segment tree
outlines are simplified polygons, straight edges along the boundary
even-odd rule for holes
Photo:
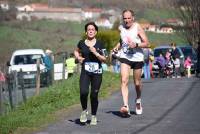
[[[185,25],[185,32],[184,32],[186,37],[188,41],[192,46],[196,48],[197,46],[197,42],[200,41],[200,1],[198,0],[174,0],[175,4],[175,5],[179,10],[179,15],[182,19]]]
[[[185,34],[188,40],[193,47],[197,48],[197,63],[196,74],[197,78],[200,72],[200,13],[200,1],[198,0],[175,0],[175,3],[178,8],[179,8],[180,14],[180,15],[185,23],[186,28],[185,31],[186,34]]]

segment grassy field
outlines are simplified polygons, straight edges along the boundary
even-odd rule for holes
[[[40,48],[44,49],[48,47],[54,51],[54,53],[56,53],[64,51],[72,51],[80,38],[82,33],[84,32],[83,25],[84,24],[72,22],[58,22],[46,20],[40,20],[42,21],[22,22],[17,21],[2,23],[0,25],[0,41],[1,39],[0,45],[1,49],[0,50],[1,55],[0,57],[1,63],[4,62],[10,58],[10,56],[14,50],[24,48]]]
[[[43,92],[40,96],[35,96],[29,99],[28,99],[27,103],[22,105],[18,107],[13,111],[3,116],[0,116],[0,134],[8,134],[9,130],[11,132],[15,132],[15,134],[24,134],[28,132],[31,132],[35,130],[40,128],[42,125],[43,127],[47,124],[55,121],[62,118],[70,108],[70,106],[74,105],[75,104],[79,104],[79,75],[77,74],[65,81],[59,82],[54,85],[51,87],[49,87],[47,91]],[[111,73],[109,72],[105,72],[103,76],[103,81],[100,92],[100,97],[103,98],[107,97],[114,91],[118,90],[119,88],[120,78],[118,74]]]
[[[177,14],[177,11],[173,9],[169,10],[170,9],[156,9],[158,10],[154,9],[146,8],[147,9],[140,10],[137,12],[136,13],[136,17],[137,19],[144,18],[144,19],[150,21],[148,22],[153,22],[158,24],[160,22],[170,18],[176,18]]]
[[[185,44],[187,42],[183,35],[180,33],[164,34],[160,34],[151,32],[147,32],[147,34],[150,44],[155,44],[157,46],[164,45],[168,45],[173,42],[175,42],[177,44]]]

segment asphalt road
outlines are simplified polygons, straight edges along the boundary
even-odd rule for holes
[[[80,110],[76,110],[68,116],[61,121],[57,122],[56,124],[52,124],[40,131],[33,134],[200,134],[200,79],[194,78],[186,78],[174,79],[165,79],[143,80],[143,92],[142,96],[143,108],[144,110],[142,115],[135,115],[135,107],[134,103],[135,97],[135,91],[131,83],[129,88],[130,94],[129,99],[132,117],[126,118],[121,117],[119,110],[122,105],[122,100],[120,92],[114,93],[110,98],[106,100],[100,101],[98,113],[98,122],[97,126],[83,125],[80,124],[79,121]]]

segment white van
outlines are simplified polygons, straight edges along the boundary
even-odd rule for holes
[[[42,56],[43,58],[45,55],[44,51],[41,49],[20,49],[22,50],[18,50],[14,51],[9,62],[7,63],[8,67],[8,73],[10,73],[13,71],[21,72],[19,71],[21,70],[23,75],[22,76],[24,80],[24,84],[26,85],[27,84],[31,86],[32,85],[34,86],[36,83],[37,64],[36,62],[38,57],[40,60],[40,66],[41,80],[41,84],[47,84],[46,79],[46,75],[44,74],[48,71],[47,70],[44,64]]]

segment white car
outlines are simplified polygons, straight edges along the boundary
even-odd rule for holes
[[[9,75],[12,71],[16,71],[18,72],[22,71],[22,75],[24,82],[25,85],[34,86],[36,83],[37,64],[36,62],[38,58],[40,59],[40,63],[41,83],[43,85],[47,84],[46,75],[47,70],[44,64],[43,59],[43,58],[45,55],[44,51],[41,49],[20,49],[22,50],[18,50],[14,51],[9,62],[7,63],[8,67],[8,71]]]

